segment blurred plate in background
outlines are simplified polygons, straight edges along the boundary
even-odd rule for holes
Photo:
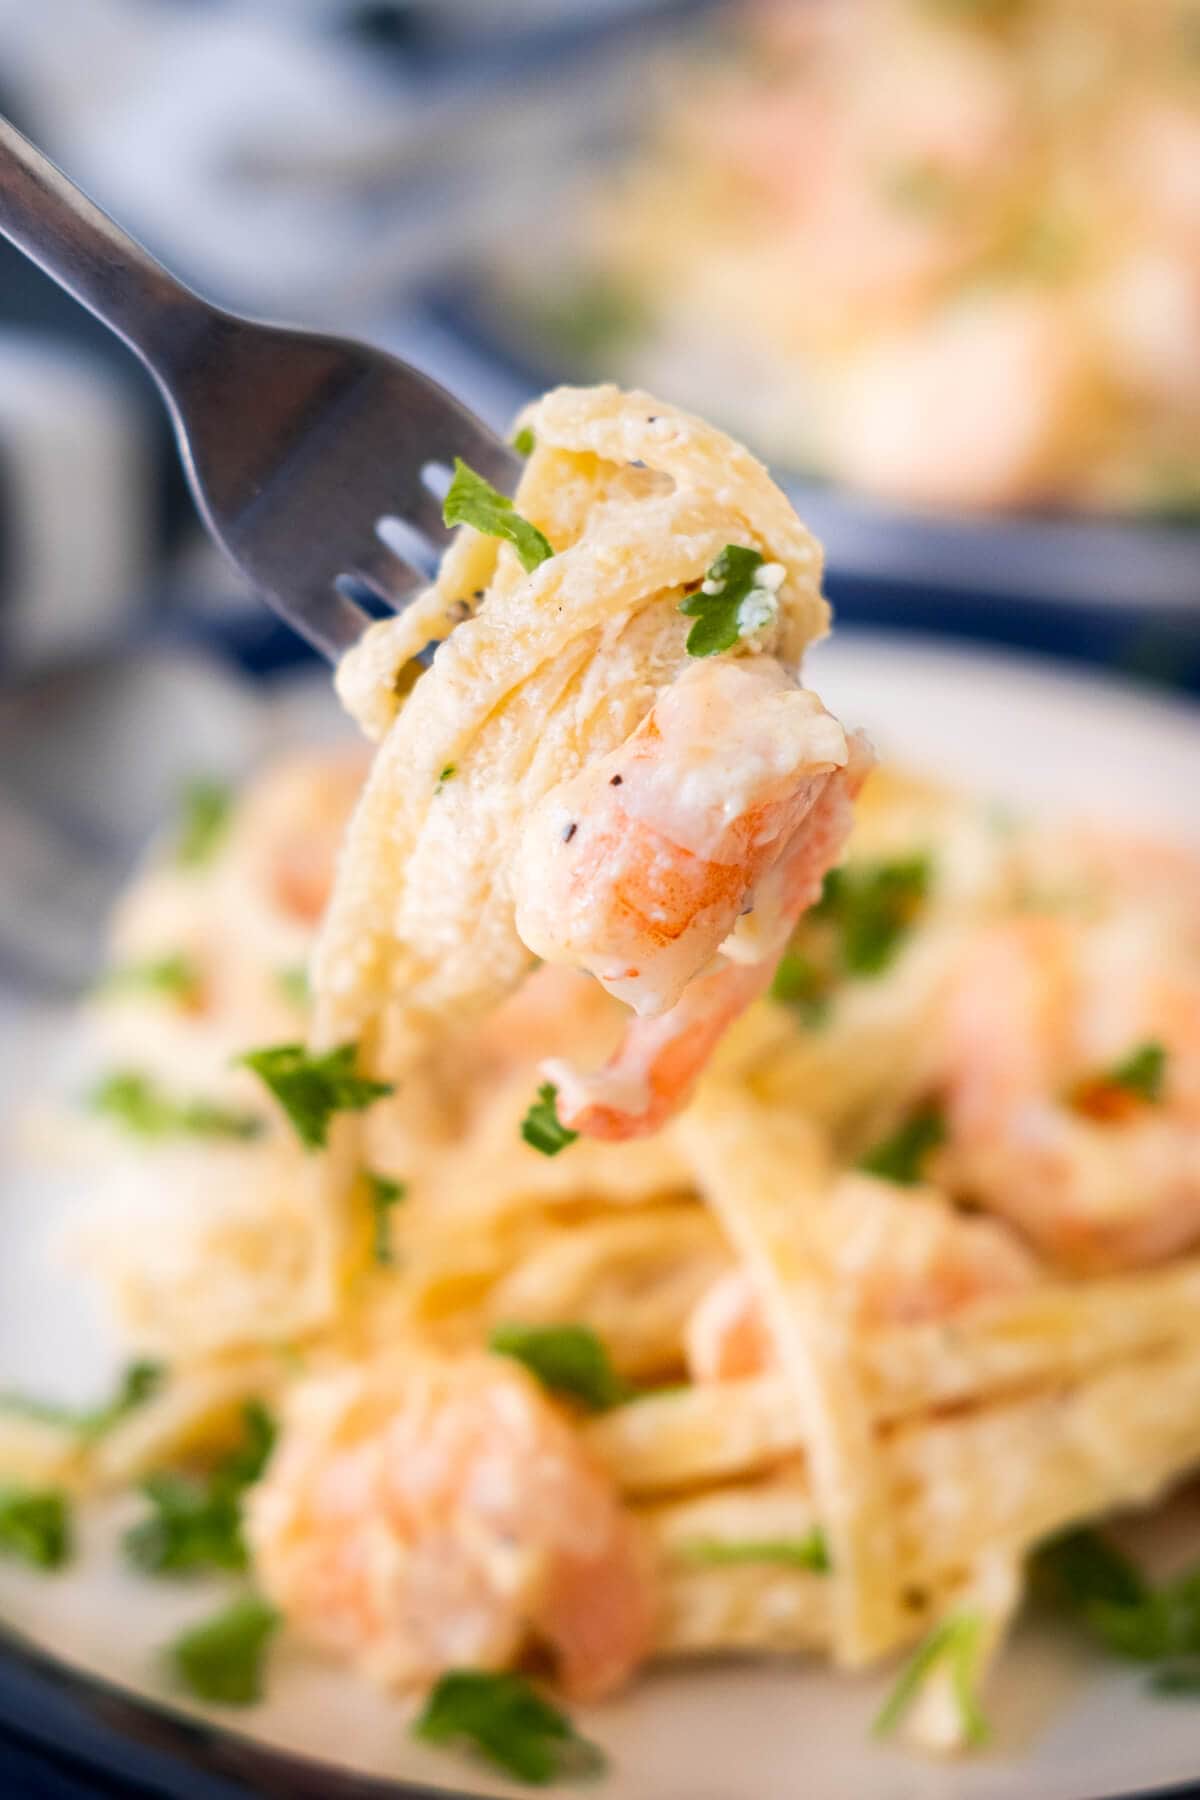
[[[1068,514],[955,516],[890,505],[772,464],[772,471],[826,549],[828,565],[836,575],[997,599],[1093,604],[1132,609],[1162,609],[1200,621],[1200,525]],[[427,297],[428,323],[414,319],[408,330],[439,378],[480,393],[496,424],[502,424],[528,397],[560,382],[580,379],[580,371],[554,343],[534,337],[526,318],[504,309],[495,286],[483,275],[435,287]],[[675,392],[662,397],[689,404]]]

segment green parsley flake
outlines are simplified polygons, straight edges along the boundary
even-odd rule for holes
[[[1120,1123],[1134,1115],[1139,1106],[1161,1104],[1168,1060],[1165,1048],[1158,1042],[1146,1042],[1112,1067],[1077,1081],[1066,1094],[1067,1103],[1077,1112],[1101,1124]]]
[[[521,456],[527,458],[532,454],[536,444],[535,435],[532,429],[527,426],[517,431],[511,441],[513,449]]]
[[[1038,1552],[1036,1571],[1039,1583],[1061,1601],[1076,1609],[1085,1608],[1098,1601],[1116,1606],[1131,1607],[1140,1605],[1149,1593],[1148,1585],[1130,1559],[1099,1533],[1087,1527],[1062,1533],[1048,1541]]]
[[[589,270],[586,279],[562,282],[548,292],[543,289],[530,299],[529,320],[543,340],[554,345],[575,368],[611,371],[615,353],[631,347],[646,332],[651,323],[649,311],[641,299],[627,287]]]
[[[710,567],[699,590],[683,600],[677,610],[696,621],[686,639],[687,654],[699,658],[721,653],[772,622],[778,610],[778,593],[787,573],[780,563],[766,563],[759,552],[744,546],[728,545]]]
[[[905,1667],[875,1721],[872,1731],[881,1738],[893,1731],[912,1706],[929,1677],[942,1665],[949,1669],[953,1693],[967,1744],[978,1745],[987,1739],[988,1728],[975,1693],[984,1622],[977,1613],[965,1612],[943,1619],[923,1640]]]
[[[825,1535],[819,1527],[815,1527],[802,1537],[793,1539],[733,1540],[703,1537],[685,1541],[679,1548],[679,1554],[687,1562],[709,1566],[752,1564],[779,1564],[818,1573],[828,1573],[831,1567]]]
[[[246,1053],[236,1060],[256,1073],[284,1109],[305,1148],[318,1149],[326,1146],[331,1118],[339,1111],[361,1111],[394,1091],[392,1085],[356,1075],[354,1069],[358,1047],[350,1042],[322,1055],[312,1054],[301,1044],[285,1044]]]
[[[12,1484],[0,1486],[0,1553],[23,1561],[43,1571],[61,1568],[70,1558],[72,1547],[70,1510],[66,1496],[58,1490],[37,1490]]]
[[[269,1643],[281,1621],[277,1611],[255,1595],[244,1596],[211,1618],[187,1630],[170,1645],[166,1655],[175,1680],[197,1698],[212,1704],[239,1706],[252,1704],[262,1697],[264,1660]]]
[[[577,1733],[568,1716],[541,1697],[522,1675],[468,1669],[448,1672],[437,1683],[413,1728],[415,1736],[438,1745],[465,1741],[490,1763],[517,1779],[537,1786],[556,1780],[600,1774],[606,1765],[601,1750]]]
[[[929,1106],[919,1110],[889,1137],[872,1148],[860,1159],[858,1166],[862,1171],[902,1186],[917,1186],[923,1178],[923,1169],[927,1157],[945,1142],[947,1133],[944,1117],[939,1109]]]
[[[1062,1534],[1044,1545],[1036,1558],[1035,1571],[1041,1590],[1060,1602],[1110,1654],[1133,1661],[1177,1665],[1181,1659],[1200,1657],[1200,1565],[1194,1566],[1155,1589],[1120,1550],[1095,1531],[1081,1529]]]
[[[557,1117],[557,1089],[553,1084],[547,1083],[539,1087],[537,1100],[531,1105],[521,1124],[521,1136],[526,1143],[546,1156],[555,1156],[578,1139],[579,1133],[565,1127]]]
[[[1200,1662],[1168,1664],[1156,1671],[1150,1680],[1150,1689],[1156,1696],[1194,1699],[1200,1697]]]
[[[183,1001],[193,999],[200,990],[202,979],[200,969],[184,953],[175,953],[160,958],[116,965],[103,974],[96,986],[96,992],[103,996],[116,996],[152,994]]]
[[[554,554],[552,546],[540,530],[514,510],[513,503],[460,459],[456,457],[454,478],[444,502],[443,517],[447,525],[466,524],[483,534],[501,538],[513,546],[527,574]]]
[[[275,1441],[276,1429],[269,1412],[258,1402],[249,1402],[243,1410],[243,1441],[202,1477],[163,1470],[144,1479],[139,1490],[151,1505],[148,1514],[125,1533],[121,1546],[128,1561],[143,1573],[175,1577],[201,1570],[241,1571],[248,1565],[240,1512],[245,1491],[261,1477]]]
[[[151,1141],[180,1135],[248,1140],[260,1135],[264,1127],[260,1118],[201,1099],[177,1100],[165,1095],[149,1077],[135,1070],[119,1070],[102,1079],[86,1098],[91,1110],[112,1120],[134,1135]]]
[[[634,1397],[636,1392],[615,1372],[606,1346],[592,1329],[579,1325],[526,1326],[519,1324],[501,1324],[492,1330],[488,1347],[495,1353],[509,1356],[519,1361],[549,1389],[569,1396],[595,1411],[603,1411],[622,1404]]]
[[[14,1393],[0,1393],[0,1412],[32,1419],[74,1432],[86,1443],[97,1442],[159,1391],[167,1374],[163,1364],[148,1360],[139,1360],[130,1364],[121,1376],[116,1390],[111,1399],[94,1408],[79,1409]]]
[[[457,773],[457,766],[451,763],[444,766],[439,775],[435,789],[435,793],[441,792],[445,784],[453,780]]]
[[[829,871],[825,878],[821,899],[808,916],[815,921],[826,920],[835,926],[839,935],[841,961],[847,973],[859,976],[879,975],[890,965],[928,898],[933,873],[929,857],[915,856],[892,861],[847,866]]]
[[[234,794],[227,784],[208,778],[195,778],[183,790],[174,859],[182,867],[195,870],[210,864],[221,846],[231,820],[234,804]]]
[[[777,967],[769,991],[772,999],[793,1009],[806,1025],[814,1027],[824,1022],[828,1015],[834,983],[829,973],[799,950],[792,948],[784,952]]]
[[[379,1266],[390,1266],[394,1261],[390,1241],[390,1210],[405,1199],[407,1191],[405,1183],[367,1170],[366,1179],[372,1213],[373,1227],[372,1248],[374,1261]]]
[[[1147,1042],[1137,1048],[1107,1072],[1106,1079],[1109,1084],[1151,1104],[1157,1104],[1162,1101],[1167,1062],[1167,1054],[1163,1044],[1156,1042]]]

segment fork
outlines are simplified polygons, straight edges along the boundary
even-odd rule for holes
[[[513,450],[439,384],[396,357],[350,340],[252,321],[208,303],[173,276],[0,116],[0,231],[125,341],[149,368],[167,402],[197,508],[214,539],[268,602],[323,655],[334,661],[359,637],[372,616],[352,597],[357,583],[392,609],[399,609],[427,582],[449,537],[440,505],[457,455],[502,490],[514,487],[520,462]]]

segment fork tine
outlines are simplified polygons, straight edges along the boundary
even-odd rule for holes
[[[311,645],[328,661],[335,664],[359,639],[372,621],[368,612],[330,585],[302,593],[290,590],[285,598],[263,590],[264,596]]]
[[[384,543],[377,540],[354,558],[354,566],[350,572],[360,580],[381,599],[399,610],[428,584],[426,577]]]

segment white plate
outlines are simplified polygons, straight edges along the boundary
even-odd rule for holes
[[[578,1716],[611,1757],[611,1775],[589,1791],[599,1800],[1042,1800],[1093,1800],[1187,1781],[1200,1772],[1200,1734],[1192,1707],[1147,1699],[1139,1671],[1093,1660],[1069,1635],[1023,1626],[988,1689],[993,1746],[967,1762],[931,1766],[870,1740],[867,1729],[888,1677],[845,1679],[810,1663],[725,1663],[654,1673],[624,1699]],[[870,728],[883,751],[936,776],[971,784],[1018,806],[1072,811],[1200,839],[1200,714],[1132,691],[1061,673],[1052,666],[913,643],[847,635],[814,656],[811,679],[842,717]],[[160,1699],[167,1697],[155,1671],[154,1648],[218,1602],[217,1590],[155,1583],[124,1575],[112,1547],[119,1516],[93,1520],[77,1567],[51,1579],[0,1564],[0,1615],[61,1659]],[[0,1142],[0,1382],[95,1392],[111,1348],[69,1280],[46,1261],[44,1242],[68,1200],[58,1184],[22,1165],[10,1124]],[[272,1661],[269,1699],[259,1710],[221,1720],[257,1739],[365,1773],[489,1796],[521,1793],[453,1755],[428,1751],[410,1742],[403,1708],[340,1671],[284,1643]],[[35,1088],[55,1060],[62,1015],[10,1001],[0,1016],[0,1087],[11,1093],[13,1069]],[[1193,1509],[1194,1541],[1200,1550],[1200,1509]]]

